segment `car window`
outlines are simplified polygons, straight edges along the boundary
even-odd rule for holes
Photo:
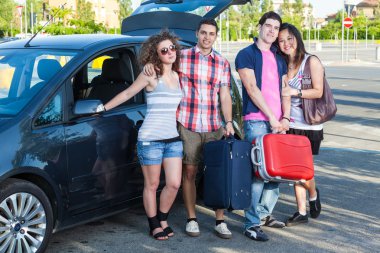
[[[123,48],[109,51],[95,57],[86,64],[84,68],[75,75],[72,80],[73,92],[74,101],[81,99],[95,99],[100,100],[104,104],[111,100],[116,95],[129,87],[134,82],[137,65],[137,60],[136,62],[134,51],[125,49]],[[143,91],[119,106],[135,105],[144,103]]]
[[[36,119],[34,125],[36,127],[48,125],[61,122],[63,119],[63,110],[62,101],[63,94],[62,96],[62,91],[60,91],[53,97],[43,109],[41,113]]]
[[[76,51],[38,49],[34,48],[32,49],[12,49],[0,50],[0,115],[14,116],[25,107],[32,98],[38,94],[39,90],[45,86],[70,60],[74,58],[77,53]]]
[[[97,76],[101,75],[102,69],[102,67],[104,60],[111,58],[111,57],[107,55],[103,55],[98,57],[93,60],[88,64],[87,63],[88,82],[91,83],[93,79]]]
[[[10,85],[14,75],[15,67],[13,67],[8,64],[1,64],[0,62],[0,99],[2,99],[8,97]]]

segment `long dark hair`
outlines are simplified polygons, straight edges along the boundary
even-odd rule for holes
[[[289,34],[293,36],[294,36],[295,39],[297,43],[297,45],[295,57],[295,63],[294,61],[295,66],[299,66],[302,62],[304,58],[305,54],[307,54],[301,35],[299,31],[294,25],[287,23],[283,23],[280,28],[280,32],[284,30],[288,30]],[[282,53],[284,56],[287,63],[288,65],[289,63],[289,56]],[[277,39],[277,43],[278,45],[278,41]]]
[[[159,34],[153,35],[148,38],[143,44],[140,51],[140,55],[139,59],[140,63],[144,66],[148,63],[152,63],[155,67],[159,68],[158,75],[163,75],[163,65],[159,57],[157,50],[159,43],[166,40],[170,40],[176,47],[176,59],[172,66],[172,70],[178,72],[180,64],[180,46],[178,42],[178,37],[172,33],[167,29],[163,29]]]

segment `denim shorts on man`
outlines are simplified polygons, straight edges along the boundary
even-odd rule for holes
[[[182,141],[167,142],[159,141],[137,141],[137,153],[141,166],[148,165],[154,165],[161,164],[165,158],[181,158],[182,160],[183,154],[183,146]]]

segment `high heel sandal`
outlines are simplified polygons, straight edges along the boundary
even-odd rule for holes
[[[159,221],[167,221],[168,215],[170,213],[164,213],[160,211],[159,210],[157,216]],[[174,232],[172,228],[169,226],[165,227],[167,228],[163,228],[163,230],[166,234],[169,238],[170,237],[174,236]]]
[[[156,216],[149,218],[148,216],[148,221],[150,229],[150,233],[149,233],[154,239],[159,240],[167,240],[168,238],[167,233],[164,231],[158,232],[154,234],[153,233],[154,230],[158,228],[161,228],[160,222]]]

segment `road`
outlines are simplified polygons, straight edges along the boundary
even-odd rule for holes
[[[339,50],[319,54],[326,65],[326,74],[333,90],[338,107],[338,113],[335,119],[325,124],[325,139],[322,144],[320,155],[315,157],[316,178],[322,199],[323,211],[318,219],[310,219],[308,224],[282,229],[263,228],[270,238],[268,242],[257,242],[247,239],[242,233],[242,224],[244,217],[241,211],[226,213],[228,224],[233,233],[233,238],[229,240],[220,239],[213,234],[214,217],[212,211],[199,203],[197,207],[202,235],[197,238],[190,238],[184,234],[185,216],[183,203],[179,195],[169,219],[176,233],[175,237],[165,242],[158,242],[149,237],[147,221],[141,204],[127,211],[112,217],[57,233],[51,238],[47,253],[64,252],[80,253],[101,252],[203,252],[225,253],[246,252],[336,252],[346,253],[355,252],[380,252],[380,203],[378,195],[380,189],[380,64],[373,60],[363,61],[352,61],[343,64],[339,63],[340,57]],[[281,196],[273,214],[278,218],[284,220],[295,212],[295,200],[292,188],[284,183],[281,187]]]

